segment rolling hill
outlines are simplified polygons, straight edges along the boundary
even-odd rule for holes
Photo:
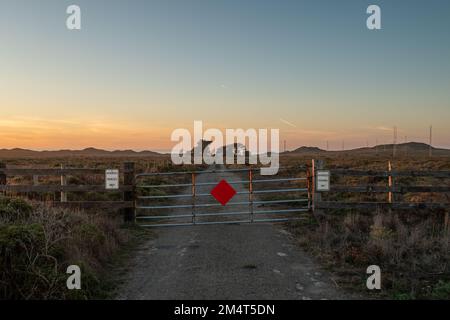
[[[69,150],[43,151],[39,151],[17,148],[12,149],[0,149],[0,158],[50,158],[73,157],[145,157],[164,156],[164,154],[159,153],[152,151],[142,151],[124,150],[120,150],[110,151],[101,149],[93,148],[87,148],[80,150]]]
[[[8,149],[0,149],[0,158],[53,158],[76,157],[154,157],[161,157],[169,155],[147,150],[143,151],[125,150],[118,150],[110,151],[91,147],[79,150],[67,150],[69,149],[50,151],[38,151],[20,148]],[[393,144],[386,144],[372,147],[366,147],[340,151],[328,151],[312,146],[303,146],[291,151],[282,152],[283,155],[289,155],[326,154],[372,154],[393,153]],[[428,154],[429,150],[429,145],[424,143],[414,142],[396,144],[396,150],[399,155],[406,154],[415,154],[419,155],[424,154]],[[450,156],[450,150],[441,148],[432,147],[432,151],[434,155]]]
[[[287,155],[314,154],[322,153],[331,154],[363,154],[392,153],[394,145],[392,144],[386,144],[384,145],[379,145],[371,147],[365,147],[353,149],[328,151],[315,147],[303,146],[291,151],[288,151],[281,153]],[[396,151],[399,155],[406,154],[428,154],[430,148],[428,144],[424,143],[416,142],[409,142],[395,145]],[[431,148],[433,155],[441,155],[450,156],[450,149],[437,148],[433,147]]]

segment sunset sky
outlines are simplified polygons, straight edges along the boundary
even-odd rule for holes
[[[411,0],[382,1],[378,0],[292,0],[190,0],[126,1],[0,0],[0,148],[48,149],[97,147],[106,149],[169,150],[175,143],[170,141],[170,133],[177,128],[192,128],[194,120],[203,120],[206,127],[229,128],[279,128],[282,140],[286,139],[289,149],[304,145],[325,146],[328,139],[331,149],[341,149],[343,140],[347,148],[383,143],[392,143],[392,126],[397,125],[399,140],[427,142],[429,124],[434,126],[434,146],[450,147],[450,0],[417,1]],[[72,4],[80,5],[82,12],[82,31],[69,31],[66,27],[66,7]],[[366,28],[366,8],[371,4],[380,5],[382,12],[382,30],[371,31]]]

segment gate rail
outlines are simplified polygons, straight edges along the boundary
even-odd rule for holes
[[[88,176],[105,174],[105,169],[93,168],[26,168],[8,167],[0,161],[0,193],[8,193],[12,196],[27,194],[39,194],[54,193],[55,197],[51,204],[65,207],[118,209],[122,209],[126,221],[132,222],[139,221],[148,223],[144,226],[156,226],[159,220],[176,220],[182,218],[191,218],[191,222],[183,225],[230,223],[273,222],[301,219],[298,213],[317,210],[340,209],[374,209],[378,208],[395,209],[442,209],[449,213],[450,201],[416,202],[402,202],[398,195],[409,193],[438,193],[446,195],[440,198],[450,200],[450,170],[394,170],[389,162],[387,170],[379,170],[329,169],[332,180],[337,176],[375,177],[379,183],[355,185],[340,185],[331,183],[329,192],[318,192],[315,187],[316,171],[324,168],[323,161],[313,161],[311,166],[283,167],[279,170],[293,169],[300,170],[307,175],[300,177],[289,176],[274,178],[261,177],[254,179],[258,168],[230,169],[156,173],[142,173],[136,174],[133,162],[125,162],[121,171],[123,178],[118,190],[106,190],[104,185],[77,185],[68,183],[67,177],[81,175]],[[196,182],[197,175],[207,173],[226,173],[228,172],[244,173],[248,175],[241,179],[227,182],[232,185],[239,184],[247,185],[247,190],[237,191],[238,195],[248,195],[248,199],[244,201],[228,202],[229,207],[248,206],[248,210],[239,209],[222,212],[213,212],[214,208],[220,207],[219,203],[197,203],[202,199],[212,196],[208,193],[198,191],[198,187],[213,186],[217,182]],[[100,194],[114,192],[123,194],[121,201],[70,201],[67,193],[91,192]],[[340,193],[376,195],[386,193],[386,201],[346,201],[341,199],[337,201],[324,201],[326,194]],[[179,175],[190,175],[190,182],[158,184],[145,183],[145,178],[160,176],[176,176]],[[138,190],[166,189],[172,187],[183,187],[190,188],[190,192],[183,194],[151,195],[139,195]],[[430,185],[399,185],[398,180],[403,177],[430,177],[434,179]],[[263,196],[267,194],[287,194],[298,193],[306,196],[289,199],[265,200],[254,199],[258,195]],[[282,182],[295,183],[307,183],[300,186],[296,185],[289,188],[274,187],[269,189],[255,190],[256,186]],[[146,204],[146,201],[174,200],[191,198],[191,203],[170,205]],[[221,216],[226,217],[237,217],[245,215],[247,219],[236,221],[199,221],[200,218]],[[29,184],[14,185],[6,178],[15,176],[28,176],[33,178]],[[257,205],[284,204],[299,204],[294,208],[256,209]],[[37,176],[53,176],[61,179],[53,184],[41,184]],[[151,210],[159,210],[159,214],[151,215],[136,215],[136,211],[147,212]],[[161,214],[165,210],[174,210],[176,209],[187,209],[179,214]],[[264,219],[261,215],[286,215],[290,217]],[[200,212],[204,209],[209,207],[211,211]],[[110,199],[121,199],[116,196]],[[164,225],[179,225],[166,223]]]
[[[143,173],[135,175],[136,181],[147,177],[181,175],[191,175],[191,183],[185,183],[153,184],[142,184],[136,183],[136,190],[143,189],[165,188],[176,187],[191,187],[191,193],[186,194],[154,195],[140,195],[136,196],[136,211],[155,210],[192,209],[188,212],[184,212],[177,214],[138,215],[136,215],[136,221],[169,220],[174,220],[182,218],[191,218],[191,222],[169,223],[154,223],[141,225],[145,227],[184,226],[198,225],[247,223],[266,222],[279,222],[300,219],[298,216],[278,218],[258,218],[262,215],[285,215],[310,211],[311,205],[309,174],[305,177],[274,178],[254,179],[254,174],[260,168],[246,168],[242,169],[227,169],[196,171],[157,173]],[[221,203],[209,203],[199,204],[196,200],[200,198],[212,197],[211,193],[198,193],[197,188],[203,186],[212,186],[217,185],[217,182],[196,182],[196,179],[199,174],[211,173],[211,174],[222,173],[228,173],[232,172],[240,172],[247,173],[247,179],[226,181],[229,185],[234,185],[245,184],[249,189],[245,191],[237,191],[236,195],[248,195],[248,201],[230,201],[225,206],[248,206],[248,211],[200,212],[197,209],[215,207],[222,207]],[[309,197],[301,198],[274,200],[254,200],[254,195],[274,193],[291,193],[296,192],[307,193]],[[306,182],[307,187],[281,188],[263,190],[254,190],[254,186],[263,183],[275,183],[278,182]],[[182,198],[192,199],[191,204],[159,205],[148,205],[140,204],[141,200],[173,199],[179,199]],[[255,210],[254,205],[279,204],[285,204],[287,203],[304,203],[304,205],[294,209]],[[245,214],[247,219],[214,221],[199,221],[199,218],[206,217],[244,216]],[[284,167],[279,170],[292,169],[294,167]],[[298,166],[296,169],[303,168]]]

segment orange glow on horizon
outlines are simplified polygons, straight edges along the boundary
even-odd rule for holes
[[[171,134],[174,129],[181,128],[192,130],[192,125],[187,121],[183,123],[173,123],[171,127],[153,123],[149,125],[132,121],[102,120],[92,120],[76,119],[71,120],[16,117],[4,117],[0,122],[0,149],[7,149],[20,148],[36,150],[54,150],[69,149],[76,150],[91,147],[109,150],[121,150],[130,149],[138,151],[144,150],[161,151],[170,151],[176,143],[170,140]],[[283,148],[283,141],[287,141],[287,151],[303,146],[313,146],[326,149],[328,143],[330,150],[340,150],[344,140],[346,149],[370,146],[374,146],[376,141],[380,144],[387,144],[392,143],[392,135],[389,128],[383,126],[341,130],[330,128],[319,130],[311,128],[303,128],[286,124],[280,122],[271,126],[260,122],[260,128],[277,128],[276,124],[280,130],[280,148]],[[409,135],[409,141],[422,142],[428,143],[426,136],[418,136]],[[203,130],[214,127],[217,123],[205,123]],[[217,128],[225,132],[225,128],[223,123]],[[228,128],[249,128],[242,124],[236,127]],[[441,141],[436,140],[434,145],[438,146]]]
[[[160,149],[168,149],[171,129],[159,127],[146,128],[135,124],[126,124],[110,121],[99,121],[51,120],[24,118],[0,119],[0,130],[2,133],[0,140],[0,148],[12,149],[13,148],[22,148],[38,150],[81,149],[89,147],[93,147],[110,150],[125,149],[143,150]]]

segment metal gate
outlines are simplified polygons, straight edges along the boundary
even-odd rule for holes
[[[310,174],[306,167],[289,167],[281,168],[276,176],[261,176],[258,168],[248,168],[234,169],[210,169],[202,171],[191,171],[144,173],[136,175],[136,218],[138,225],[145,227],[161,227],[245,223],[280,222],[305,218],[300,215],[311,210]],[[211,191],[224,185],[226,189],[232,187],[234,194],[232,199],[224,205],[215,199]],[[217,187],[220,181],[221,186]]]

